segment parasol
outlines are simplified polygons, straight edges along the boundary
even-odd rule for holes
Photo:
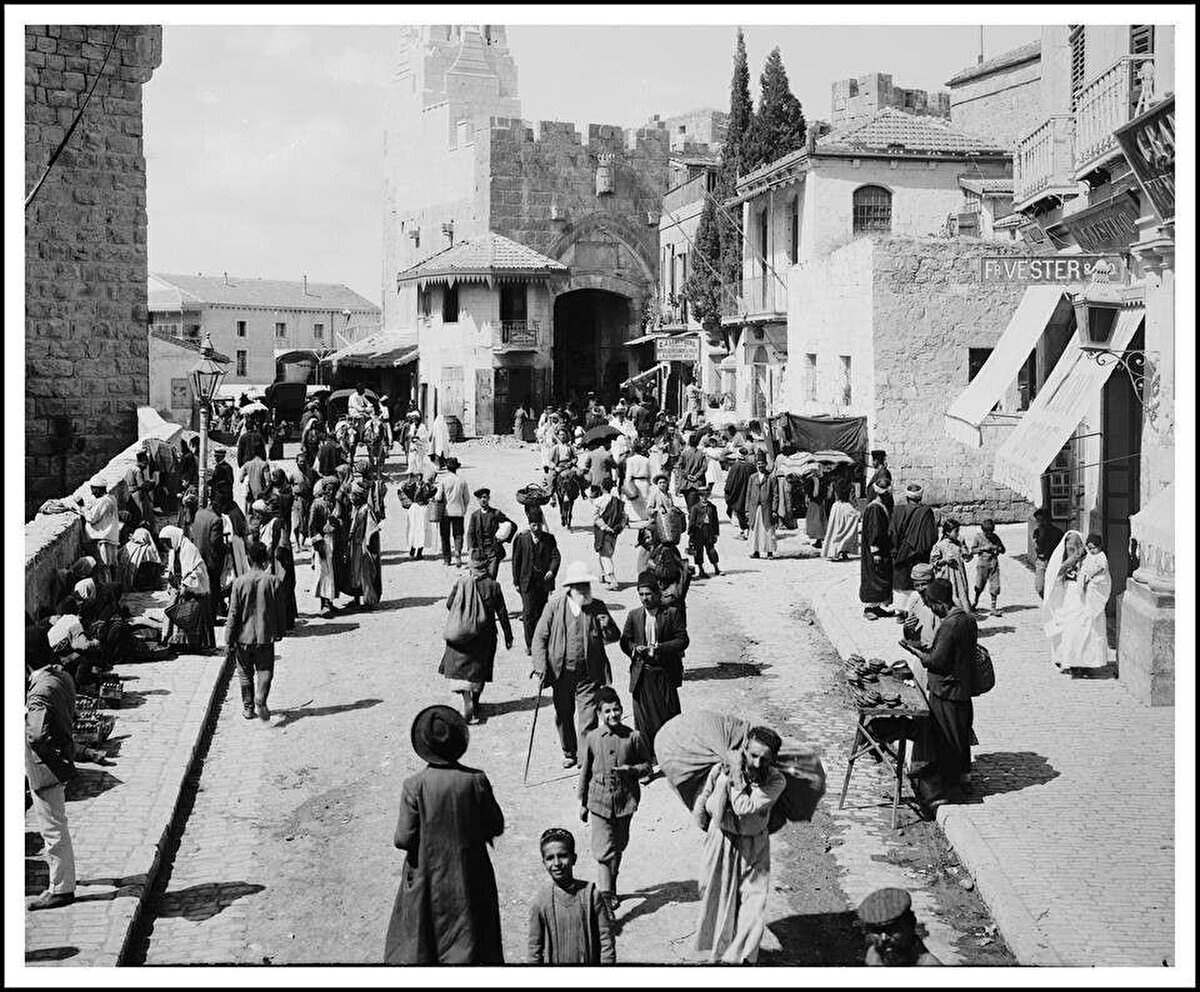
[[[724,760],[728,752],[741,746],[751,725],[747,720],[731,715],[702,710],[685,713],[670,719],[655,737],[655,749],[663,775],[686,806],[691,809],[712,767]],[[767,829],[774,833],[786,822],[809,821],[825,789],[825,771],[816,750],[803,746],[790,746],[785,744],[774,766],[784,774],[787,784],[783,794],[771,811]]]
[[[348,397],[356,391],[352,389],[341,389],[330,393],[328,397],[328,402],[333,403],[342,400],[348,400]],[[378,396],[372,389],[364,389],[364,395],[373,402],[378,402]]]
[[[590,445],[598,443],[606,443],[610,441],[621,433],[621,431],[609,424],[601,424],[587,431],[583,438],[584,445]]]
[[[239,412],[244,416],[267,412],[268,408],[260,402],[256,401],[251,401],[239,408]]]
[[[812,457],[817,461],[822,463],[835,465],[840,464],[854,464],[854,459],[844,452],[835,450],[824,450],[814,453]]]

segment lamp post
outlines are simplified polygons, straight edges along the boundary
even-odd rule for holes
[[[200,347],[200,353],[203,360],[200,366],[191,373],[193,390],[200,404],[200,440],[198,472],[198,505],[202,507],[207,504],[207,477],[209,420],[212,401],[226,372],[213,358],[214,351],[209,334],[205,332]]]

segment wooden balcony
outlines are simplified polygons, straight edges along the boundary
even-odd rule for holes
[[[1074,113],[1075,131],[1074,177],[1081,180],[1103,168],[1121,153],[1114,134],[1116,130],[1131,121],[1148,102],[1153,93],[1153,55],[1127,55],[1122,57],[1083,88],[1079,95]]]
[[[739,319],[762,317],[786,317],[788,307],[787,270],[776,273],[743,279],[740,284],[725,287],[722,294],[722,317],[724,322],[735,323]]]
[[[1074,119],[1067,114],[1049,118],[1017,142],[1014,158],[1014,211],[1025,211],[1043,199],[1072,197],[1078,194],[1079,186],[1074,177],[1074,158],[1073,151]]]

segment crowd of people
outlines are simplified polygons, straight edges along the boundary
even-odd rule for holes
[[[540,478],[516,494],[525,511],[523,528],[492,503],[490,488],[465,479],[443,415],[428,427],[417,410],[383,434],[361,388],[350,396],[346,422],[330,426],[318,401],[304,408],[295,458],[269,457],[269,423],[245,416],[234,450],[217,447],[203,501],[196,485],[199,455],[195,438],[175,448],[148,441],[126,481],[123,507],[100,477],[92,481],[93,499],[77,507],[92,552],[58,574],[53,606],[27,621],[29,784],[45,830],[52,885],[30,908],[62,906],[74,898],[74,866],[62,792],[78,760],[105,760],[102,752],[75,747],[71,735],[77,692],[93,693],[116,661],[165,651],[214,652],[221,622],[226,650],[236,664],[245,718],[268,723],[277,642],[305,620],[298,618],[295,548],[311,549],[311,594],[326,619],[341,610],[377,610],[383,597],[380,538],[389,488],[383,467],[394,436],[405,454],[405,470],[396,489],[401,548],[453,569],[439,669],[463,707],[430,706],[412,724],[413,748],[428,767],[404,783],[395,843],[407,856],[386,942],[388,963],[490,963],[502,961],[497,891],[486,846],[505,826],[486,774],[462,765],[471,726],[480,723],[501,640],[510,651],[516,640],[498,574],[507,559],[520,601],[521,634],[539,704],[547,692],[565,769],[580,767],[576,796],[599,876],[595,885],[575,878],[576,839],[566,827],[545,830],[538,851],[550,881],[530,906],[529,960],[547,963],[615,962],[617,881],[642,789],[665,775],[657,746],[660,730],[680,714],[692,581],[720,574],[721,515],[711,496],[719,488],[731,539],[748,542],[750,559],[777,557],[779,529],[795,531],[831,562],[859,556],[865,619],[895,617],[926,678],[930,717],[915,786],[927,810],[968,791],[980,601],[986,589],[993,614],[1000,611],[999,558],[1008,552],[989,520],[967,544],[956,518],[937,520],[918,483],[908,482],[897,507],[885,452],[871,451],[872,478],[865,482],[852,458],[812,458],[772,435],[763,422],[715,427],[693,417],[677,421],[638,393],[607,410],[591,396],[584,407],[545,408],[537,419],[522,404],[514,433],[540,453]],[[701,904],[695,946],[713,961],[754,962],[764,933],[770,865],[769,818],[786,785],[776,732],[751,726],[724,760],[714,762],[690,808],[704,839],[700,868]],[[1100,538],[1060,532],[1042,509],[1033,538],[1054,664],[1073,674],[1107,662],[1103,621],[1110,581]],[[868,964],[933,964],[903,893],[869,897],[859,912],[873,939]],[[596,590],[617,588],[616,543],[628,531],[637,548],[637,606],[619,626]],[[564,561],[545,514],[550,507],[569,534],[579,498],[590,502],[595,564]],[[159,647],[146,637],[121,597],[165,586],[170,593]],[[628,662],[632,728],[614,682],[608,645],[616,645]]]

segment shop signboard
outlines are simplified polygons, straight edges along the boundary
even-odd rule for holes
[[[1023,285],[1044,284],[1066,284],[1096,281],[1121,282],[1125,264],[1119,255],[1095,254],[1091,255],[985,256],[980,259],[980,277],[982,282],[1005,282]]]
[[[656,361],[661,362],[681,361],[694,363],[700,361],[700,337],[697,333],[684,335],[658,338],[655,342],[655,353]]]

